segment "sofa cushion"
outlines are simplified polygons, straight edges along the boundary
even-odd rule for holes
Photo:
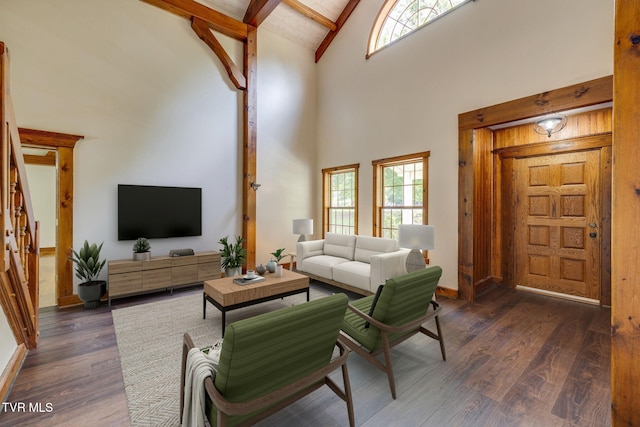
[[[357,261],[351,261],[335,265],[333,268],[333,280],[348,285],[369,291],[371,291],[370,280],[370,264]]]
[[[376,254],[393,252],[400,249],[396,240],[376,237],[358,236],[355,249],[355,254],[354,259],[361,262],[370,263],[371,256]]]
[[[354,261],[354,253],[356,242],[356,235],[345,235],[330,233],[326,233],[324,245],[324,254],[327,255],[344,258],[351,261]]]
[[[351,262],[344,258],[327,255],[320,255],[304,259],[297,268],[300,270],[314,275],[329,279],[332,279],[332,268],[338,264]]]

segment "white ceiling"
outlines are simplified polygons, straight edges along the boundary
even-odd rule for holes
[[[326,27],[301,14],[284,3],[279,4],[260,26],[264,28],[313,51],[316,50],[329,31]],[[249,4],[251,0],[197,0],[198,2],[235,19],[242,21]],[[335,22],[350,0],[299,0],[305,5],[332,21]]]

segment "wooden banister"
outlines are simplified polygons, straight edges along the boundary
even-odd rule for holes
[[[32,349],[36,347],[38,338],[39,244],[39,226],[34,217],[23,154],[9,87],[9,52],[5,44],[0,41],[0,193],[1,197],[0,216],[4,217],[0,221],[3,227],[0,237],[0,245],[2,252],[0,259],[0,300],[17,344]]]

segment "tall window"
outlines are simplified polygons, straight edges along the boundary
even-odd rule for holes
[[[333,168],[323,169],[323,233],[330,232],[340,234],[358,234],[358,229],[357,219],[358,215],[358,178],[359,164],[354,164]]]
[[[422,27],[471,0],[387,0],[379,13],[372,30],[370,37],[367,56],[395,41]]]
[[[387,159],[373,161],[375,201],[374,216],[374,236],[397,239],[398,224],[427,224],[428,159],[430,152],[424,152],[415,154]]]

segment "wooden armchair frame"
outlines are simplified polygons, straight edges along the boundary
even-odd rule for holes
[[[275,413],[326,384],[332,391],[346,403],[349,421],[349,425],[353,427],[355,422],[351,390],[347,367],[347,361],[348,351],[343,340],[339,336],[336,344],[339,348],[341,355],[320,369],[305,377],[280,389],[263,396],[247,402],[231,402],[225,399],[216,388],[211,377],[205,379],[205,391],[217,409],[217,426],[225,427],[227,416],[248,414],[266,407],[267,409],[238,425],[243,426],[249,426]],[[195,346],[189,334],[185,332],[183,343],[181,380],[180,419],[182,418],[184,403],[185,371],[188,351]],[[343,390],[332,380],[327,376],[337,368],[342,368],[343,383]]]
[[[352,311],[358,316],[366,320],[372,326],[376,327],[381,330],[382,347],[374,351],[370,351],[361,345],[350,336],[343,331],[340,332],[342,337],[345,338],[344,342],[349,348],[357,353],[376,367],[386,373],[388,378],[390,388],[393,399],[396,399],[396,395],[395,382],[391,358],[390,349],[393,347],[418,333],[422,333],[438,341],[439,341],[442,357],[446,362],[446,356],[445,347],[438,316],[441,309],[435,301],[431,301],[434,310],[417,319],[402,325],[388,325],[381,322],[372,317],[350,304],[348,305],[348,309]],[[431,318],[435,319],[437,334],[425,328],[422,324]],[[412,332],[390,343],[388,335],[390,334],[407,332],[413,329],[416,329]],[[384,364],[375,357],[384,352]]]

